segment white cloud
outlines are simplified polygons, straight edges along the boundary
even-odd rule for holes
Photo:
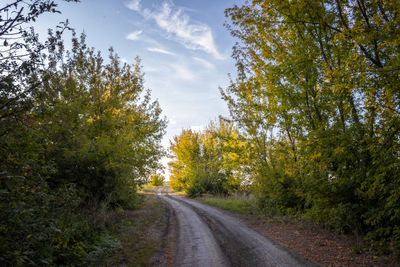
[[[169,122],[171,125],[176,125],[177,123],[177,121],[173,119],[170,119]]]
[[[140,9],[140,1],[142,0],[130,0],[130,1],[125,3],[125,6],[130,9],[135,11],[139,11]]]
[[[141,30],[137,30],[139,31],[135,31],[130,33],[126,36],[126,39],[131,40],[138,40],[140,35],[141,35],[143,31]]]
[[[184,13],[182,8],[174,8],[166,1],[157,11],[151,11],[148,9],[143,10],[142,14],[145,18],[154,20],[158,26],[187,48],[193,50],[202,50],[212,55],[218,59],[223,59],[223,58],[218,51],[215,44],[211,29],[208,25],[200,23],[194,24],[190,22],[190,17]]]
[[[164,49],[160,48],[147,48],[148,51],[158,53],[169,55],[175,55],[174,53]]]
[[[190,81],[194,81],[197,79],[195,74],[190,71],[186,66],[184,66],[177,64],[171,64],[170,66],[174,71],[177,77],[179,77],[179,79]]]
[[[216,67],[213,64],[206,60],[201,58],[195,57],[193,57],[193,59],[201,63],[205,68],[209,69],[213,69]]]

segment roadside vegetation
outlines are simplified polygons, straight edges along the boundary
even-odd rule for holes
[[[329,229],[364,237],[368,248],[378,253],[391,253],[395,256],[400,254],[400,92],[398,88],[400,81],[400,27],[399,6],[396,1],[279,1],[253,1],[242,6],[235,6],[226,10],[227,28],[239,42],[234,48],[233,56],[236,61],[237,75],[221,93],[229,108],[231,118],[221,118],[201,131],[185,130],[171,142],[170,185],[177,190],[183,190],[191,197],[207,193],[225,195],[241,192],[255,196],[259,210],[271,216],[292,216],[315,222]],[[241,205],[227,199],[223,200],[205,200],[218,205],[240,209]]]
[[[399,259],[400,251],[400,7],[397,0],[317,1],[253,0],[226,10],[227,28],[238,41],[234,48],[233,57],[236,61],[237,75],[231,78],[229,87],[221,89],[221,95],[228,105],[231,117],[210,122],[204,131],[184,130],[171,141],[170,187],[191,197],[211,195],[203,199],[206,203],[245,214],[259,213],[272,217],[288,217],[312,222],[339,233],[350,233],[367,241],[354,252],[369,250],[376,254],[391,254]],[[65,22],[55,25],[43,42],[29,26],[43,13],[56,13],[59,1],[41,0],[14,0],[0,4],[0,265],[9,266],[51,265],[96,266],[103,264],[147,264],[157,249],[157,242],[151,238],[151,228],[162,229],[165,206],[155,199],[137,193],[151,176],[147,191],[164,184],[164,177],[158,174],[161,168],[160,159],[165,155],[160,142],[167,125],[157,101],[152,100],[150,91],[145,90],[140,58],[132,66],[122,62],[111,47],[106,58],[95,49],[87,46],[84,34],[79,35]],[[65,33],[72,36],[69,47],[64,39]],[[79,0],[63,0],[72,4]]]
[[[152,186],[163,186],[165,181],[165,179],[163,175],[159,174],[154,174],[152,175],[151,175],[149,179],[149,183],[148,184]]]
[[[166,253],[167,241],[170,221],[169,209],[167,205],[158,198],[151,195],[142,195],[143,199],[143,203],[140,208],[133,210],[125,210],[117,211],[112,227],[116,228],[115,235],[121,242],[121,249],[106,259],[101,263],[105,266],[114,266],[118,265],[131,266],[154,266],[162,263],[167,264],[171,264],[173,256]]]
[[[236,195],[228,196],[221,196],[203,195],[200,199],[203,203],[214,206],[224,209],[244,214],[260,214],[260,211],[257,206],[256,199],[249,197]]]
[[[53,265],[97,265],[124,246],[115,234],[110,218],[116,211],[137,208],[141,203],[141,198],[137,193],[138,187],[147,181],[147,177],[159,169],[159,160],[164,154],[160,144],[166,125],[157,102],[151,100],[150,92],[144,90],[140,59],[133,65],[122,64],[116,53],[111,49],[107,60],[96,49],[87,47],[84,33],[79,38],[66,22],[49,31],[48,40],[41,42],[33,30],[27,26],[43,13],[57,12],[57,2],[44,0],[26,1],[8,1],[0,6],[0,216],[0,265],[8,266]],[[72,33],[71,49],[67,51],[63,40],[64,32]]]

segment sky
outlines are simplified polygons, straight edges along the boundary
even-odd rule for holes
[[[145,79],[145,88],[152,90],[152,98],[160,103],[164,116],[169,120],[167,132],[162,141],[162,145],[168,150],[172,138],[184,129],[202,130],[210,120],[216,120],[219,115],[228,116],[227,104],[220,98],[219,87],[226,88],[229,82],[228,73],[235,74],[235,64],[231,57],[233,44],[237,41],[231,37],[228,31],[223,25],[226,20],[224,10],[243,1],[235,0],[83,0],[79,3],[60,3],[59,9],[63,14],[49,14],[41,16],[34,26],[36,30],[41,36],[45,37],[48,28],[54,28],[57,23],[68,19],[71,27],[75,29],[77,33],[85,32],[87,36],[87,44],[101,51],[104,58],[108,55],[108,50],[111,46],[119,55],[122,61],[132,64],[136,56],[141,57]],[[163,163],[165,166],[168,159],[164,157]],[[168,179],[168,170],[166,174]]]

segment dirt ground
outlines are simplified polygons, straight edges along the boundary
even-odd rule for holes
[[[323,266],[337,267],[342,266],[350,267],[367,266],[400,266],[391,258],[387,256],[374,256],[371,252],[355,253],[354,248],[358,246],[360,241],[352,235],[340,235],[330,231],[323,229],[319,226],[314,224],[303,222],[296,222],[288,220],[269,219],[254,215],[246,215],[230,211],[224,211],[244,222],[258,231],[275,240],[282,245],[289,249],[298,253],[308,260]]]
[[[247,225],[307,260],[322,266],[400,266],[389,257],[385,256],[378,257],[369,252],[365,252],[357,254],[355,250],[360,243],[354,236],[346,235],[340,235],[324,229],[314,224],[285,219],[272,219],[249,214],[244,215],[236,212],[222,210],[227,214],[236,218]],[[126,220],[122,237],[123,247],[117,258],[118,266],[174,266],[178,239],[176,215],[172,208],[155,195],[147,194],[143,205],[140,209],[133,211],[126,211]]]

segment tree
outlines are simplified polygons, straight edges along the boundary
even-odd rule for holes
[[[62,38],[62,31],[68,28],[65,24],[55,31],[49,30],[49,38],[43,45],[33,31],[28,32],[22,24],[34,19],[44,12],[56,12],[54,1],[17,1],[0,9],[0,36],[4,42],[0,55],[0,218],[0,265],[97,265],[96,258],[118,246],[118,242],[111,237],[103,252],[98,249],[103,249],[102,238],[109,235],[103,221],[83,212],[91,206],[103,206],[110,208],[117,206],[132,208],[138,204],[136,190],[139,185],[145,183],[147,177],[161,166],[159,161],[164,153],[160,143],[167,121],[161,117],[161,110],[157,102],[151,100],[150,92],[143,88],[143,78],[139,57],[134,65],[122,64],[111,48],[108,64],[93,48],[86,47],[84,34],[78,39],[73,32],[72,49],[66,52]]]
[[[259,197],[263,205],[304,212],[316,220],[343,230],[359,232],[369,232],[376,239],[394,239],[399,244],[397,234],[400,217],[396,216],[400,201],[396,188],[400,185],[398,148],[400,137],[400,107],[398,86],[400,67],[398,43],[400,27],[399,8],[395,1],[311,1],[307,0],[291,1],[263,1],[255,0],[250,4],[226,9],[226,15],[233,21],[228,27],[233,35],[243,41],[234,47],[234,56],[237,61],[238,76],[222,94],[228,105],[233,119],[245,134],[254,154],[253,179],[258,183]]]
[[[150,180],[149,184],[153,186],[163,186],[164,184],[165,179],[163,175],[158,174],[154,174],[150,176]]]
[[[85,35],[79,39],[74,37],[72,51],[64,56],[62,48],[49,55],[51,68],[40,75],[52,77],[40,87],[40,92],[34,102],[33,112],[41,123],[39,129],[44,135],[43,143],[48,143],[44,152],[47,161],[53,161],[58,170],[49,182],[51,186],[56,187],[66,183],[75,183],[81,191],[82,197],[99,201],[107,199],[115,204],[129,203],[129,195],[134,194],[137,186],[145,183],[148,175],[161,167],[159,161],[163,154],[160,142],[165,130],[166,121],[160,117],[161,109],[156,101],[152,102],[149,91],[145,92],[143,86],[143,76],[138,58],[135,65],[121,64],[117,55],[110,48],[109,63],[105,64],[101,55],[85,45]],[[59,62],[58,58],[63,58],[65,63]]]
[[[30,100],[29,96],[35,92],[39,83],[33,84],[28,81],[29,74],[42,67],[42,62],[40,59],[40,54],[47,49],[52,48],[58,44],[61,40],[61,35],[66,29],[70,29],[67,22],[60,23],[55,33],[51,35],[47,42],[43,44],[38,41],[38,37],[32,28],[27,27],[28,23],[34,21],[41,15],[45,13],[60,13],[57,9],[57,1],[43,0],[32,0],[26,1],[18,0],[14,0],[0,7],[0,67],[1,71],[0,76],[0,117],[2,120],[0,127],[0,135],[2,136],[11,130],[16,120],[20,120],[19,112],[28,109],[30,105]],[[67,2],[79,2],[79,0],[63,0]]]
[[[172,152],[171,157],[175,160],[171,160],[169,164],[171,176],[170,177],[170,183],[171,187],[175,190],[180,190],[184,189],[186,191],[199,180],[199,174],[196,170],[197,165],[200,161],[200,138],[199,134],[190,130],[183,130],[180,136],[175,136],[173,141],[171,143],[171,148],[170,148]]]
[[[170,181],[171,187],[176,190],[183,190],[190,196],[196,196],[203,193],[226,194],[230,194],[239,189],[243,180],[243,170],[240,165],[245,157],[239,157],[239,154],[245,156],[243,144],[239,140],[239,135],[235,128],[229,123],[220,119],[219,124],[211,122],[203,132],[195,132],[191,130],[183,130],[180,136],[176,136],[171,144],[172,160],[169,164],[171,174]]]

